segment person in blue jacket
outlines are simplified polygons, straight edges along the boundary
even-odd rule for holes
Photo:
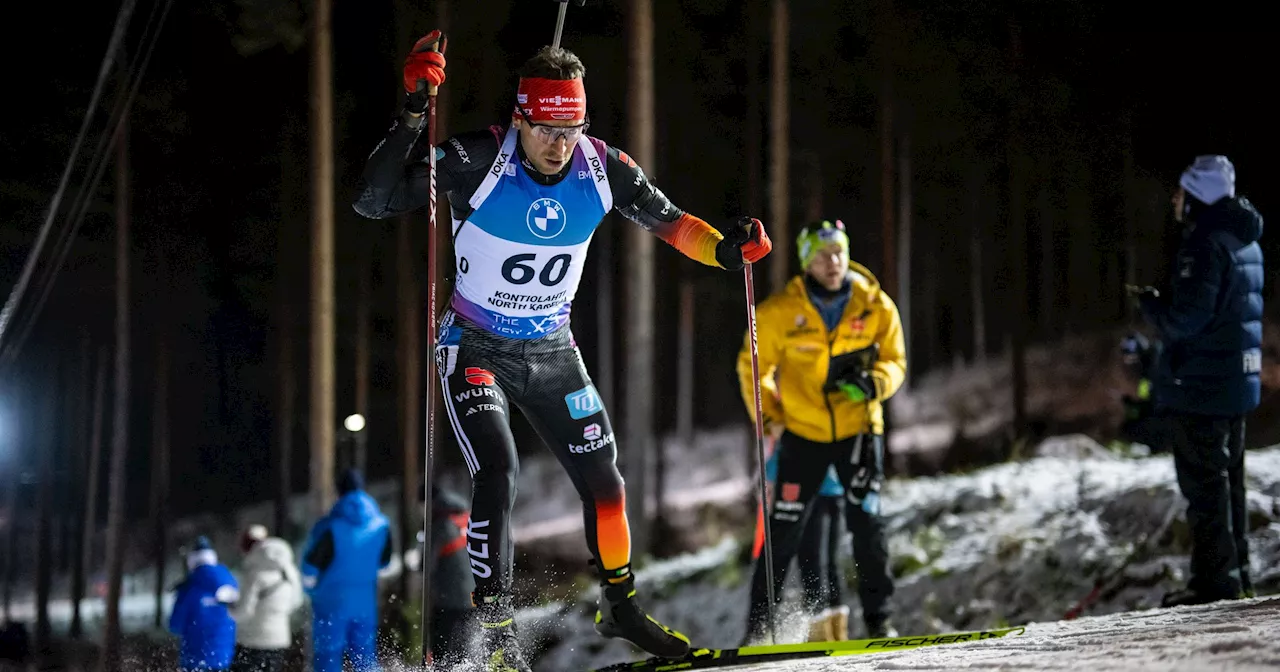
[[[378,620],[378,572],[389,564],[393,550],[389,524],[373,498],[364,491],[363,475],[358,470],[349,469],[342,474],[338,484],[339,498],[330,511],[313,526],[303,555],[302,570],[303,584],[311,599],[313,614],[314,672],[342,672],[344,653],[357,672],[371,672],[379,669],[375,648]]]
[[[848,622],[849,608],[844,602],[843,580],[838,557],[843,533],[842,512],[844,491],[834,467],[830,467],[821,485],[808,519],[805,524],[796,558],[799,568],[806,610],[815,615],[811,618],[808,642],[848,640]],[[771,488],[776,488],[778,450],[773,450],[766,463],[766,478]],[[758,513],[756,537],[752,556],[758,560],[763,548],[763,508]]]
[[[183,672],[229,670],[235,651],[236,626],[228,607],[239,599],[238,584],[229,569],[218,562],[218,558],[207,537],[199,536],[186,558],[188,575],[177,587],[174,605],[169,621],[169,630],[181,638],[179,668]]]
[[[1143,316],[1160,334],[1165,347],[1156,384],[1157,407],[1170,419],[1167,425],[1179,486],[1188,503],[1187,517],[1192,539],[1190,576],[1186,589],[1167,594],[1163,605],[1201,604],[1251,593],[1244,477],[1244,416],[1260,404],[1260,389],[1264,266],[1259,240],[1264,220],[1245,197],[1235,195],[1235,168],[1225,155],[1198,156],[1182,174],[1173,201],[1175,220],[1185,226],[1167,294],[1146,287],[1137,297]]]

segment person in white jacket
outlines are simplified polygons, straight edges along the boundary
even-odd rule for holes
[[[280,672],[293,641],[290,615],[303,604],[304,599],[299,572],[295,565],[293,550],[287,542],[277,537],[265,537],[252,542],[242,564],[241,598],[230,611],[237,624],[237,650],[232,672]]]

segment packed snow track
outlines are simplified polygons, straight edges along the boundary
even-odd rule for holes
[[[729,668],[739,672],[839,672],[867,670],[1072,670],[1094,672],[1145,670],[1200,672],[1223,670],[1280,670],[1280,597],[1274,596],[1199,606],[1112,614],[1091,618],[1030,625],[1024,635],[967,644],[936,646],[899,652],[818,659]]]

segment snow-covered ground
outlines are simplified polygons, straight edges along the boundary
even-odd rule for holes
[[[1280,670],[1280,598],[1273,597],[1193,607],[1119,614],[1030,626],[1024,635],[968,644],[938,646],[893,653],[882,653],[731,668],[741,672],[839,672],[894,670],[1087,670],[1091,672],[1131,672],[1137,670],[1158,670],[1169,672]]]
[[[1181,586],[1187,570],[1187,532],[1170,459],[1167,455],[1136,459],[1115,455],[1084,436],[1066,436],[1041,442],[1031,458],[955,475],[889,481],[884,494],[892,560],[897,577],[895,625],[904,634],[980,629],[1030,623],[1027,633],[1017,639],[754,668],[783,670],[1008,668],[1169,669],[1249,669],[1280,666],[1280,650],[1262,632],[1280,632],[1280,600],[1265,599],[1173,611],[1153,609],[1165,591]],[[698,646],[735,647],[743,634],[750,566],[740,560],[749,528],[711,540],[698,552],[642,566],[638,573],[641,603],[663,621],[688,634]],[[521,636],[538,672],[583,670],[641,657],[629,644],[596,636],[593,630],[595,588],[570,600],[533,605],[520,611]],[[724,432],[689,450],[673,450],[680,502],[738,506],[750,487],[742,434]],[[1247,461],[1253,577],[1262,590],[1280,591],[1280,447],[1248,452]],[[1153,552],[1127,569],[1117,589],[1108,591],[1077,621],[1061,622],[1063,615],[1169,514],[1171,507],[1178,513],[1172,527],[1154,543]],[[574,531],[566,518],[549,505],[524,518],[522,527],[557,534]],[[799,642],[806,628],[806,617],[794,607],[798,591],[791,580],[780,639]],[[129,623],[141,628],[151,615],[150,595],[133,595],[123,605]],[[540,492],[560,490],[554,472],[533,471],[525,496],[542,503]],[[864,637],[855,593],[850,589],[851,637]],[[51,609],[55,622],[63,621],[68,610],[56,600]]]
[[[890,546],[898,576],[895,623],[903,634],[967,630],[1036,623],[1020,640],[997,643],[1000,650],[980,666],[999,666],[999,656],[1020,656],[1012,667],[1040,667],[1033,656],[1054,660],[1060,647],[1096,648],[1133,623],[1133,638],[1153,640],[1144,658],[1154,670],[1173,660],[1165,647],[1176,647],[1198,617],[1210,625],[1195,646],[1216,651],[1242,647],[1254,625],[1226,626],[1226,612],[1205,609],[1143,612],[1107,619],[1057,623],[1074,604],[1090,592],[1096,579],[1114,569],[1137,541],[1156,528],[1174,506],[1178,512],[1171,529],[1154,544],[1152,555],[1128,568],[1117,590],[1107,591],[1085,616],[1152,609],[1165,591],[1182,586],[1187,568],[1187,533],[1169,456],[1132,459],[1113,455],[1085,437],[1062,437],[1045,442],[1038,449],[1044,456],[958,475],[890,482],[885,491],[886,513],[890,520]],[[688,634],[698,646],[736,647],[744,629],[749,568],[738,564],[738,543],[729,539],[699,554],[652,565],[639,572],[642,602],[660,619]],[[543,605],[520,614],[529,651],[539,657],[534,667],[541,671],[587,669],[638,657],[628,644],[597,638],[592,629],[594,590],[574,603]],[[1261,587],[1280,585],[1280,447],[1250,452],[1247,456],[1253,575]],[[782,640],[798,641],[805,629],[804,616],[787,607]],[[855,596],[850,591],[852,637],[863,636]],[[1257,608],[1258,618],[1280,619],[1276,601]],[[885,662],[828,661],[824,665],[890,665]],[[929,664],[948,669],[958,666],[954,660]],[[1068,643],[1048,641],[1061,633]],[[910,655],[941,656],[946,653],[924,652]],[[794,580],[788,594],[795,597]]]

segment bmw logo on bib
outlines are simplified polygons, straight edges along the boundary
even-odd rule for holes
[[[554,238],[564,231],[566,224],[566,217],[563,206],[555,199],[543,197],[534,201],[527,212],[526,219],[529,230],[538,238],[547,239]]]

